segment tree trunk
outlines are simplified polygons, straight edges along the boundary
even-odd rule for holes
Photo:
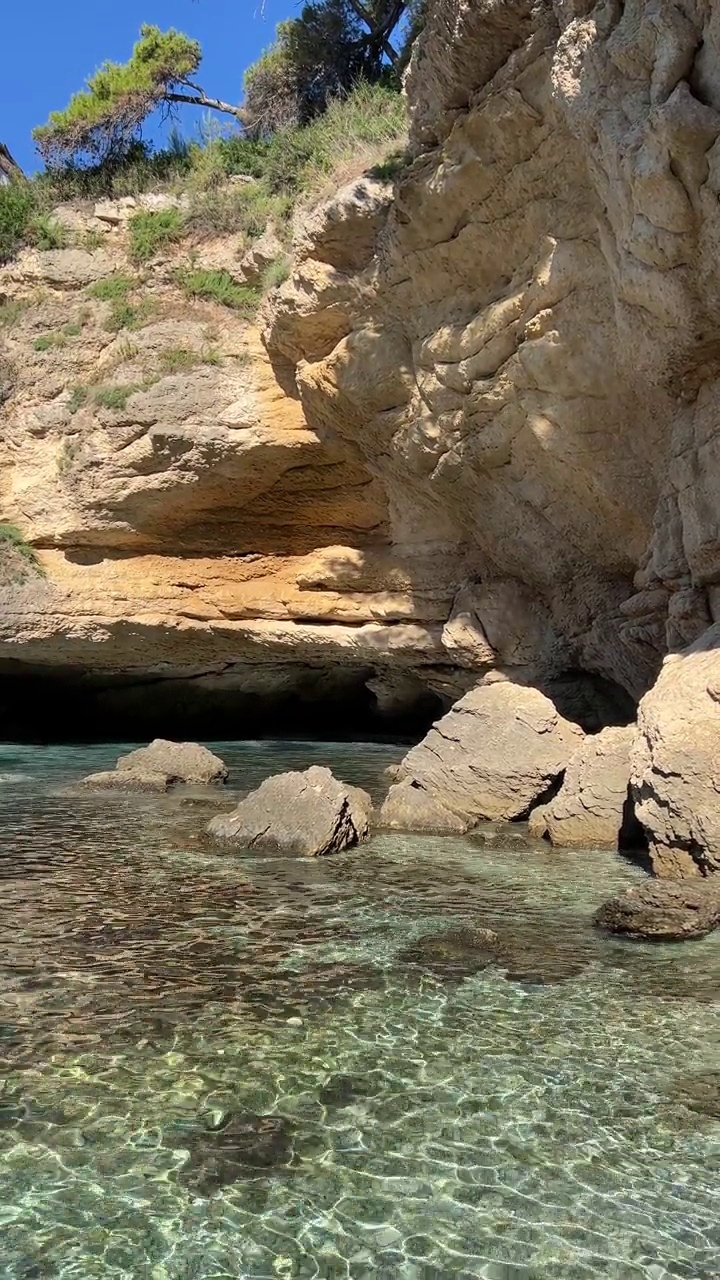
[[[25,176],[23,171],[14,159],[6,145],[0,141],[0,178],[4,178],[8,180],[16,180]]]
[[[240,118],[241,107],[229,104],[221,100],[209,98],[200,91],[193,95],[171,91],[165,95],[167,101],[201,106]]]

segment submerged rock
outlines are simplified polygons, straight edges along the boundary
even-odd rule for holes
[[[412,968],[429,972],[439,980],[461,980],[494,965],[503,970],[506,980],[524,985],[548,985],[577,977],[586,967],[586,959],[578,953],[572,940],[563,941],[557,936],[527,936],[512,929],[501,937],[490,928],[461,927],[440,933],[421,936],[399,953],[398,960]]]
[[[242,983],[241,1002],[254,1016],[287,1021],[289,1017],[304,1015],[309,1009],[329,1008],[337,1001],[351,994],[384,987],[385,981],[384,970],[370,965],[345,960],[326,963],[315,963],[306,969],[293,970],[275,965],[259,972],[257,963],[251,966]]]
[[[720,1070],[708,1070],[677,1080],[675,1084],[674,1094],[682,1104],[695,1113],[720,1120]]]
[[[214,838],[257,851],[276,851],[293,856],[325,856],[356,845],[366,839],[372,803],[366,792],[337,781],[328,768],[313,766],[303,772],[293,771],[271,777],[242,801],[232,813],[214,818],[207,830]]]
[[[720,889],[711,881],[683,881],[652,880],[604,903],[596,913],[594,923],[611,932],[624,934],[631,938],[664,941],[676,941],[703,937],[720,925]]]
[[[380,824],[414,830],[466,831],[482,820],[514,819],[522,815],[562,773],[584,736],[581,729],[561,716],[551,701],[536,689],[502,680],[478,686],[460,699],[401,763],[401,781],[391,788],[380,814]]]
[[[276,1174],[288,1167],[292,1159],[294,1126],[286,1118],[275,1115],[260,1115],[252,1113],[237,1113],[224,1117],[220,1125],[214,1128],[209,1127],[196,1131],[182,1141],[189,1151],[189,1160],[179,1173],[179,1181],[193,1191],[203,1196],[209,1196],[224,1185],[245,1179]]]
[[[172,775],[151,770],[144,772],[121,772],[117,770],[109,770],[90,775],[80,781],[79,786],[85,789],[142,793],[168,792],[177,780]]]
[[[178,743],[156,738],[148,747],[137,749],[118,759],[115,769],[88,775],[79,785],[87,789],[117,790],[135,792],[167,791],[177,784],[200,785],[217,785],[227,782],[228,770],[222,760],[200,744],[192,743]]]
[[[507,981],[526,986],[545,986],[567,981],[581,975],[586,970],[586,961],[569,946],[549,941],[546,945],[541,942],[513,948],[507,963],[505,976]]]
[[[352,1105],[357,1100],[375,1095],[378,1091],[378,1086],[369,1080],[342,1074],[335,1074],[320,1088],[318,1096],[320,1103],[327,1107],[341,1108]]]
[[[498,935],[490,929],[462,927],[434,934],[424,935],[399,952],[397,959],[403,964],[428,971],[438,978],[460,978],[473,975],[494,963],[504,963],[506,959]]]

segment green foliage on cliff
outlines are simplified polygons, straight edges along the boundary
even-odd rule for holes
[[[131,278],[120,273],[116,273],[96,282],[87,288],[87,292],[89,296],[101,301],[113,302],[118,301],[124,301],[135,286],[135,282]]]
[[[135,195],[151,190],[184,190],[194,198],[187,220],[175,210],[139,214],[131,227],[132,256],[139,262],[149,260],[161,245],[180,238],[184,232],[225,231],[239,207],[243,214],[239,229],[251,238],[260,233],[270,218],[277,224],[288,219],[291,201],[315,190],[324,177],[350,163],[352,152],[400,141],[404,128],[404,106],[397,90],[410,47],[422,23],[426,0],[315,0],[302,6],[298,15],[278,24],[273,44],[245,74],[246,101],[242,107],[208,96],[195,79],[203,56],[199,43],[181,32],[144,24],[126,63],[105,61],[62,110],[56,111],[32,133],[47,170],[29,181],[22,178],[0,187],[0,264],[29,244],[44,250],[64,247],[69,234],[50,214],[59,201]],[[158,151],[139,137],[144,120],[160,105],[171,113],[178,104],[191,104],[234,117],[232,131],[205,132],[203,142],[187,142],[174,130],[166,147]],[[251,185],[227,197],[228,179],[243,176]],[[100,247],[99,232],[89,231],[83,247],[90,252]]]
[[[0,328],[4,328],[11,329],[20,319],[27,308],[28,304],[25,300],[6,299],[0,302]]]
[[[322,115],[307,127],[288,130],[275,136],[269,146],[266,157],[263,178],[266,188],[273,193],[286,193],[295,199],[315,194],[334,176],[341,181],[345,170],[361,170],[364,161],[371,163],[387,147],[404,139],[406,124],[405,101],[394,91],[384,86],[361,84],[347,100],[335,100]]]
[[[16,584],[23,581],[32,573],[40,576],[44,576],[35,551],[27,542],[16,526],[8,523],[0,523],[0,585]]]
[[[202,55],[199,43],[173,29],[163,33],[157,26],[144,25],[129,60],[123,64],[107,61],[88,79],[86,89],[74,94],[66,109],[52,112],[46,124],[34,129],[33,135],[42,158],[49,164],[63,163],[84,156],[103,162],[124,154],[134,139],[141,124],[160,103],[181,99],[180,86],[196,87],[188,81],[198,70]]]
[[[33,245],[42,250],[61,248],[67,243],[67,235],[64,227],[50,216],[45,208],[38,185],[24,180],[0,186],[0,263],[7,261],[25,245]]]
[[[132,217],[129,224],[130,254],[133,261],[137,263],[145,262],[154,256],[164,247],[181,239],[183,234],[185,221],[184,214],[177,208],[171,207],[164,210],[139,212]]]
[[[225,145],[222,160],[226,171],[234,163],[237,171],[261,177],[250,142],[310,123],[334,101],[346,98],[361,84],[387,84],[399,90],[401,72],[423,16],[426,0],[314,0],[303,5],[298,16],[279,22],[272,45],[244,76],[245,104],[241,107],[207,95],[196,80],[202,58],[200,43],[181,32],[145,23],[126,63],[107,61],[87,79],[86,87],[73,95],[65,109],[53,111],[47,122],[32,131],[38,151],[51,171],[66,167],[82,172],[95,165],[112,169],[132,161],[157,170],[183,158],[184,144],[168,149],[178,154],[153,163],[138,139],[143,122],[160,106],[172,112],[178,104],[190,104],[233,116],[245,132]]]
[[[99,407],[111,410],[123,410],[129,398],[139,387],[134,384],[115,384],[97,388],[94,393],[94,401]]]
[[[419,30],[426,0],[316,0],[303,5],[299,15],[278,23],[273,44],[245,73],[244,125],[252,137],[265,137],[308,123],[323,113],[331,102],[347,97],[360,84],[384,84],[398,89],[410,47]]]
[[[260,235],[271,221],[280,233],[289,226],[295,204],[315,198],[325,189],[383,161],[388,152],[399,153],[404,143],[406,121],[404,99],[386,86],[361,84],[346,99],[333,101],[325,112],[308,126],[291,128],[269,139],[251,140],[239,135],[213,138],[205,145],[174,146],[154,155],[147,146],[134,144],[124,160],[83,168],[73,164],[0,189],[0,262],[10,260],[25,244],[43,248],[60,247],[67,242],[67,233],[49,215],[58,202],[85,199],[115,198],[161,190],[189,194],[189,210],[141,211],[132,218],[129,226],[131,255],[137,263],[146,262],[163,247],[187,237],[194,240],[213,235],[241,233],[250,241]],[[102,281],[88,293],[100,299],[107,282]],[[82,243],[91,252],[99,245]],[[229,182],[241,172],[243,181]]]
[[[72,389],[67,404],[67,408],[72,416],[86,403],[88,395],[88,389],[82,384],[78,384]]]
[[[246,319],[252,319],[261,300],[259,291],[248,286],[237,284],[227,271],[189,268],[178,273],[178,282],[188,297],[194,298],[216,303],[240,312]]]
[[[35,211],[34,194],[30,183],[17,182],[0,187],[0,261],[7,261],[27,240],[31,221]]]

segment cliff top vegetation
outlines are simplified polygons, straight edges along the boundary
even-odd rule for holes
[[[197,82],[202,53],[199,43],[180,32],[144,25],[126,64],[105,62],[88,80],[86,87],[33,132],[45,169],[30,180],[12,172],[0,188],[0,261],[8,261],[21,247],[60,248],[66,235],[52,219],[52,209],[63,201],[122,197],[156,190],[188,195],[189,205],[182,227],[194,236],[241,228],[251,237],[260,234],[270,219],[278,229],[287,224],[294,204],[403,148],[405,114],[399,79],[422,18],[424,0],[322,0],[304,6],[299,16],[279,24],[273,44],[246,73],[244,102],[235,106],[210,97]],[[232,123],[206,125],[200,141],[187,141],[174,126],[167,145],[158,149],[142,138],[142,125],[157,108],[171,116],[181,102],[232,117]]]

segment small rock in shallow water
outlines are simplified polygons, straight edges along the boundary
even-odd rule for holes
[[[710,1070],[677,1080],[674,1092],[680,1102],[692,1112],[720,1120],[720,1070]]]
[[[461,978],[479,972],[494,963],[503,963],[503,951],[498,935],[489,929],[475,929],[467,927],[450,930],[440,933],[421,936],[399,953],[398,960],[403,963],[429,971],[439,978],[450,977]]]
[[[720,925],[720,885],[715,885],[711,876],[707,879],[685,880],[651,880],[605,902],[595,914],[595,924],[610,932],[624,934],[631,938],[659,941],[677,941],[702,937]]]
[[[443,804],[441,799],[422,788],[408,778],[392,785],[378,816],[378,825],[383,829],[406,831],[419,831],[425,833],[442,835],[453,834],[460,835],[466,833],[472,825],[471,821],[453,812]]]
[[[78,784],[84,789],[135,792],[164,792],[179,784],[205,786],[226,783],[228,771],[223,761],[198,743],[179,743],[157,738],[148,747],[137,749],[119,758],[114,769],[89,775]]]
[[[254,852],[278,852],[287,856],[304,856],[319,857],[339,852],[364,841],[368,834],[368,821],[372,806],[371,798],[360,789],[338,782],[327,768],[312,766],[303,772],[293,771],[268,778],[239,804],[233,812],[213,819],[207,829],[211,837]]]
[[[245,1179],[277,1174],[289,1166],[293,1152],[292,1142],[294,1129],[290,1121],[277,1115],[259,1115],[252,1113],[238,1113],[227,1116],[218,1128],[203,1128],[188,1135],[182,1143],[190,1152],[189,1162],[178,1172],[179,1181],[193,1191],[207,1197],[224,1185]]]
[[[351,1076],[339,1074],[331,1077],[319,1091],[319,1100],[322,1105],[330,1107],[343,1107],[348,1106],[358,1099],[372,1095],[375,1091],[369,1081],[365,1081]]]

